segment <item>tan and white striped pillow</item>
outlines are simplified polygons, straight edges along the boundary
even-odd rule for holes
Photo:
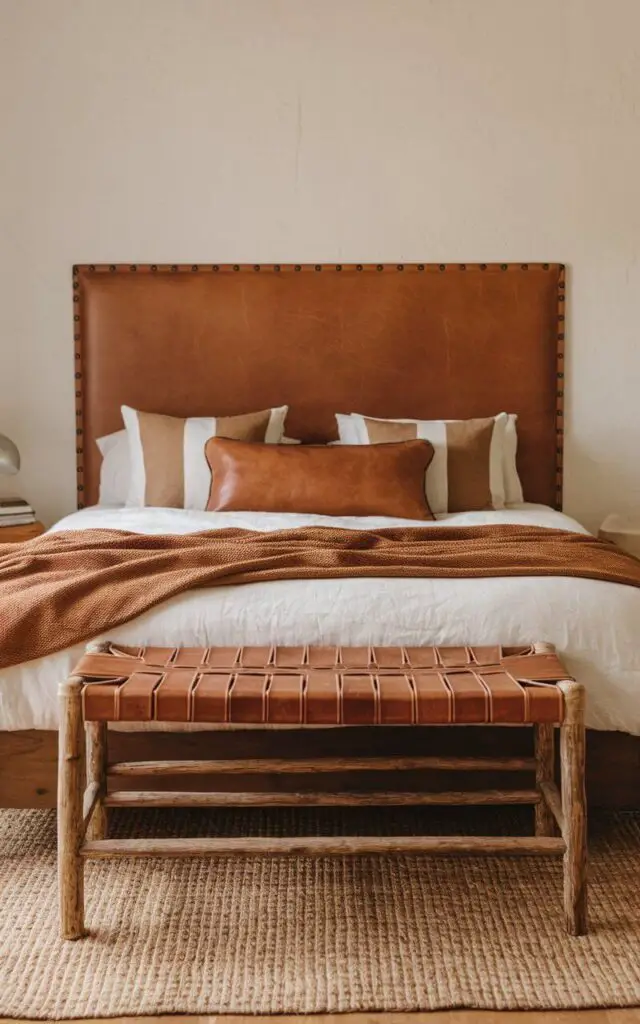
[[[454,421],[383,420],[355,414],[337,416],[340,441],[346,444],[373,444],[421,438],[430,441],[434,448],[434,456],[426,474],[426,493],[429,506],[435,514],[466,511],[504,508],[505,494],[503,463],[507,414],[502,413],[495,417]]]
[[[121,410],[128,436],[131,470],[127,507],[152,506],[205,510],[211,482],[211,473],[203,451],[208,438],[217,436],[239,440],[277,444],[282,440],[287,406],[234,416],[178,418],[164,415],[141,412],[124,405]]]

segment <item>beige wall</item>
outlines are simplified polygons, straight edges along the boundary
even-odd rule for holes
[[[74,452],[69,268],[73,262],[397,260],[459,261],[562,260],[570,265],[566,509],[593,526],[605,512],[638,510],[640,427],[640,0],[0,0],[0,429],[14,437],[23,452],[24,471],[9,485],[31,499],[48,522],[73,508]]]

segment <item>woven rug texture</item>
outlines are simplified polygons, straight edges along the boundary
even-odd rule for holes
[[[590,835],[590,934],[579,939],[568,937],[563,929],[561,860],[556,858],[433,858],[420,855],[304,858],[298,857],[231,857],[176,860],[134,859],[88,863],[86,874],[87,939],[68,944],[58,940],[54,812],[0,810],[0,1016],[45,1019],[161,1014],[282,1013],[431,1010],[448,1008],[549,1009],[640,1006],[640,814],[610,814],[592,817]],[[112,836],[255,834],[460,833],[524,834],[531,828],[530,810],[377,810],[304,811],[121,811],[112,813]]]

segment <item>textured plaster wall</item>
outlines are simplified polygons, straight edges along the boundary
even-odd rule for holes
[[[23,471],[7,486],[28,496],[48,523],[74,506],[74,434],[70,292],[70,265],[84,261],[458,261],[562,260],[570,266],[567,442],[565,508],[593,527],[608,510],[633,511],[639,505],[640,389],[640,2],[634,0],[163,0],[0,0],[0,429],[14,437],[23,452]]]

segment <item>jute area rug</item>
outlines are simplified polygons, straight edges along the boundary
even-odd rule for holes
[[[432,858],[417,856],[341,858],[246,858],[94,862],[88,866],[86,884],[88,939],[68,944],[57,939],[54,813],[4,810],[0,816],[0,1015],[42,1019],[150,1014],[291,1013],[358,1011],[411,1011],[448,1008],[549,1009],[640,1005],[640,815],[609,815],[591,820],[590,935],[575,940],[563,931],[560,861],[556,859]],[[488,811],[375,811],[358,809],[344,812],[299,811],[293,812],[122,811],[112,816],[114,835],[352,832],[528,831],[531,812]]]

